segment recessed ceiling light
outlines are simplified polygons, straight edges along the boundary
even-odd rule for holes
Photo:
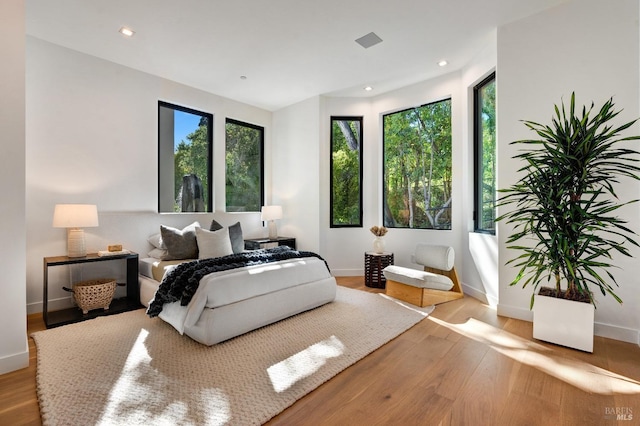
[[[440,67],[444,67],[444,66],[448,65],[448,61],[444,60],[442,60],[438,62],[438,64]]]
[[[371,91],[374,89],[370,86],[367,86],[363,88],[365,89],[363,90],[367,91]]]
[[[132,37],[135,33],[134,31],[129,28],[122,26],[119,30],[119,32],[123,35],[128,37]]]

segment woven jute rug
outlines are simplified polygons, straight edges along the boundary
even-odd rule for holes
[[[368,293],[339,286],[336,301],[323,306],[210,347],[205,346],[177,333],[172,327],[157,318],[149,319],[143,309],[33,333],[37,348],[37,393],[44,425],[239,425],[262,424],[335,375],[425,318],[433,308],[418,308],[389,298],[382,294]]]

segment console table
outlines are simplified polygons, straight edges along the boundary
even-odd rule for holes
[[[81,321],[99,316],[119,313],[140,308],[138,278],[138,254],[132,253],[109,256],[100,256],[95,252],[83,257],[72,258],[65,256],[45,257],[43,261],[43,317],[46,327],[49,328]],[[99,309],[91,311],[87,314],[83,314],[81,310],[77,307],[48,312],[48,301],[49,275],[48,271],[50,267],[77,264],[85,264],[95,262],[117,261],[115,260],[126,260],[126,288],[127,292],[126,297],[112,300],[110,307],[107,311]]]

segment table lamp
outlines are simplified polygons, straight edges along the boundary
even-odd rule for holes
[[[261,220],[268,222],[269,238],[272,239],[277,238],[277,226],[274,220],[282,219],[283,215],[282,206],[263,206],[261,210]]]
[[[85,237],[83,227],[94,227],[98,226],[98,214],[96,205],[80,204],[59,204],[55,206],[53,220],[53,227],[60,228],[67,228],[67,245],[68,257],[82,257],[86,256]]]

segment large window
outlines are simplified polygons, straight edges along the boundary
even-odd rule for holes
[[[225,163],[226,167],[226,183],[225,187],[226,199],[226,212],[233,212],[244,211],[255,212],[260,211],[264,198],[263,180],[264,176],[263,167],[264,133],[264,128],[259,126],[227,118],[225,127],[226,137]]]
[[[477,85],[474,89],[474,154],[475,158],[474,177],[474,225],[475,231],[495,234],[496,172],[496,118],[495,77],[494,73]]]
[[[212,212],[212,126],[213,118],[212,114],[199,111],[188,108],[159,101],[158,106],[158,211],[162,213],[173,212]]]
[[[384,115],[383,120],[383,212],[385,227],[428,229],[451,229],[452,183],[451,98],[441,101]]]
[[[363,122],[362,117],[331,117],[331,162],[330,227],[362,227],[362,126]]]

